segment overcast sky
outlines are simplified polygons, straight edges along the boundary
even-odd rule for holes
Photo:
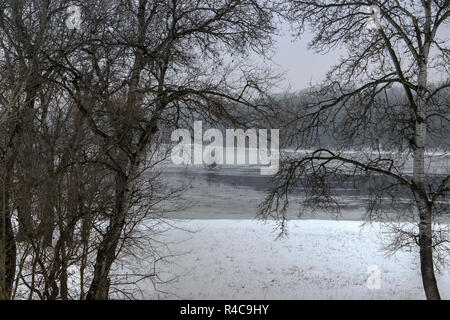
[[[276,46],[277,48],[276,52],[272,59],[275,67],[285,73],[286,81],[280,85],[281,89],[287,89],[290,84],[291,88],[290,91],[297,91],[308,87],[309,81],[317,82],[323,78],[330,67],[338,62],[341,55],[345,55],[345,50],[340,50],[329,53],[325,55],[316,53],[307,49],[307,45],[312,38],[312,34],[306,33],[299,39],[295,39],[291,34],[287,25],[283,27],[283,35],[275,38],[277,42]],[[440,38],[450,39],[450,25],[446,25],[441,28],[439,34]]]
[[[344,52],[340,51],[332,52],[325,55],[316,53],[312,50],[307,50],[307,45],[312,38],[311,34],[305,33],[301,39],[295,39],[291,34],[287,26],[285,26],[281,36],[275,38],[277,49],[275,54],[272,59],[275,67],[284,72],[285,72],[286,82],[279,86],[286,88],[290,85],[292,91],[297,91],[306,88],[311,81],[316,82],[322,79],[330,68],[333,65],[338,61],[340,56]]]

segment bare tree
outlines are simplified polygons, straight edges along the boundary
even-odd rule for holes
[[[103,164],[113,171],[115,184],[115,206],[97,253],[93,276],[87,299],[107,299],[110,284],[109,273],[118,253],[118,244],[129,217],[132,193],[136,190],[136,182],[142,171],[142,165],[148,148],[153,144],[161,127],[169,123],[178,127],[180,121],[199,115],[213,119],[237,119],[230,111],[230,102],[248,105],[251,96],[262,92],[259,75],[241,63],[225,66],[225,57],[220,54],[225,49],[237,55],[239,62],[248,51],[264,51],[270,44],[270,36],[275,30],[272,24],[272,4],[264,1],[228,1],[213,3],[206,1],[155,1],[141,0],[134,2],[125,1],[107,2],[93,2],[104,15],[106,24],[98,24],[97,13],[85,18],[86,30],[79,36],[80,48],[66,56],[70,64],[63,66],[66,77],[62,79],[62,84],[88,120],[92,130],[97,136],[106,158]],[[238,78],[236,70],[245,70]]]
[[[304,208],[339,211],[339,202],[331,187],[332,181],[348,181],[356,186],[368,185],[373,195],[368,207],[369,218],[380,217],[380,212],[388,213],[388,219],[395,219],[392,215],[396,208],[402,214],[397,221],[417,221],[417,229],[398,228],[394,248],[415,244],[419,247],[423,284],[427,299],[440,299],[434,268],[433,251],[448,242],[444,225],[439,225],[448,209],[449,182],[448,167],[443,167],[442,157],[448,157],[449,125],[448,89],[450,85],[448,74],[450,49],[441,32],[450,19],[450,1],[429,0],[421,1],[289,1],[286,15],[299,36],[309,27],[315,35],[309,46],[319,52],[326,52],[340,47],[347,49],[347,54],[328,74],[324,83],[311,89],[301,102],[286,108],[291,117],[285,126],[295,135],[288,143],[296,142],[299,149],[306,150],[293,155],[285,155],[281,168],[275,180],[277,184],[261,207],[260,213],[263,218],[273,215],[281,219],[283,228],[289,201],[288,194],[300,186],[305,189]],[[367,28],[367,19],[375,13],[367,10],[372,6],[381,10],[380,28]],[[431,142],[437,137],[440,141],[441,155],[430,154]],[[333,138],[334,144],[326,145],[323,140],[327,136]],[[382,199],[391,196],[391,202],[388,209]],[[411,206],[403,203],[405,196],[411,199]],[[441,170],[437,175],[432,168]]]
[[[198,118],[213,122],[231,122],[245,125],[247,121],[242,115],[261,106],[257,99],[265,94],[272,78],[269,72],[245,62],[250,52],[265,53],[275,29],[273,22],[273,5],[271,1],[148,1],[105,1],[13,0],[0,3],[0,62],[9,72],[1,77],[1,178],[2,194],[0,259],[1,298],[79,299],[107,299],[112,291],[133,296],[118,287],[122,283],[114,265],[119,259],[137,255],[135,250],[151,244],[153,227],[164,223],[162,204],[177,196],[181,190],[169,188],[160,177],[157,167],[171,151],[162,149],[163,134]],[[74,3],[82,9],[82,30],[66,29],[67,6]],[[128,283],[137,284],[140,280],[156,276],[151,272],[127,278]],[[77,290],[69,283],[78,278]]]
[[[1,241],[0,250],[2,258],[0,264],[1,276],[1,297],[10,298],[12,285],[15,272],[15,259],[16,237],[12,229],[12,223],[13,209],[11,205],[11,184],[14,178],[13,172],[18,162],[20,150],[28,155],[22,159],[21,163],[23,170],[22,178],[28,182],[24,184],[28,189],[30,185],[28,178],[32,173],[30,152],[32,147],[31,139],[33,132],[34,108],[42,74],[39,68],[39,57],[38,53],[42,37],[32,39],[28,27],[35,27],[36,17],[44,15],[47,9],[44,2],[40,2],[41,6],[37,6],[33,8],[35,15],[28,20],[28,26],[22,18],[26,5],[24,1],[5,1],[1,3],[0,26],[0,44],[3,70],[10,72],[2,75],[1,82],[3,87],[1,98],[1,109],[0,113],[2,126],[2,146],[1,150],[2,184],[2,199],[3,204],[1,212]],[[30,192],[26,192],[21,200],[19,211],[20,230],[28,230],[31,215],[30,211],[31,203]],[[38,34],[42,36],[42,32],[46,26],[42,24]],[[20,232],[19,238],[26,232]]]

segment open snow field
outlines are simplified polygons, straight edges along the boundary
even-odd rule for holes
[[[171,258],[172,262],[161,266],[163,280],[174,279],[168,283],[157,285],[158,289],[165,292],[155,292],[150,284],[145,288],[144,297],[155,299],[179,298],[192,299],[424,299],[417,253],[400,252],[393,256],[386,256],[382,249],[384,240],[380,238],[379,224],[361,229],[361,222],[353,221],[297,220],[289,222],[289,234],[287,238],[276,240],[275,224],[271,222],[265,223],[249,220],[194,220],[190,221],[178,221],[176,225],[196,232],[190,233],[174,229],[164,235],[164,240],[172,242],[170,248],[175,257]],[[381,271],[380,290],[369,290],[366,283],[369,276],[367,268],[376,264]],[[450,274],[447,270],[437,276],[443,299],[450,299]]]

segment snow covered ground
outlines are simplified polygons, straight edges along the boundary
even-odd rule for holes
[[[380,236],[379,225],[361,228],[361,222],[353,221],[297,220],[289,222],[289,237],[276,240],[277,235],[274,222],[263,223],[252,220],[206,220],[176,221],[177,226],[196,232],[190,233],[175,228],[164,235],[164,240],[171,242],[171,253],[175,255],[169,263],[159,265],[160,275],[163,280],[174,279],[166,284],[160,284],[156,287],[163,292],[156,292],[149,283],[144,290],[144,297],[152,299],[182,298],[187,299],[424,299],[417,253],[400,252],[392,256],[386,256],[383,250],[383,240]],[[370,290],[367,286],[368,266],[377,265],[380,271],[380,290]],[[438,282],[443,299],[450,299],[450,273],[446,270],[438,275]]]
[[[351,190],[338,183],[333,187],[340,199],[340,204],[344,208],[338,222],[325,213],[309,214],[298,217],[298,205],[294,200],[289,208],[288,215],[290,219],[287,238],[277,239],[278,231],[274,221],[263,223],[253,220],[257,212],[257,207],[265,197],[266,178],[260,176],[259,168],[232,166],[222,166],[212,171],[200,166],[189,166],[186,170],[170,166],[165,170],[168,180],[177,185],[187,177],[191,180],[191,186],[180,199],[187,205],[184,209],[167,215],[180,229],[173,229],[161,235],[161,243],[169,243],[170,253],[164,247],[160,249],[170,256],[165,264],[159,260],[157,268],[161,283],[157,284],[157,291],[149,281],[144,288],[143,297],[150,299],[171,299],[175,298],[194,299],[425,299],[421,279],[418,252],[399,252],[388,257],[383,249],[386,242],[386,235],[382,238],[383,224],[374,224],[370,227],[361,228],[366,201],[370,193],[364,189]],[[441,294],[444,299],[450,299],[450,272],[445,269],[437,275]],[[370,290],[367,286],[370,266],[378,266],[380,273],[380,289]]]

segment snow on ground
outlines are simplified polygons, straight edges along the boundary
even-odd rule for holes
[[[304,220],[290,221],[288,226],[289,236],[276,241],[277,233],[273,222],[262,223],[252,220],[202,220],[176,221],[177,226],[197,232],[192,233],[175,229],[170,231],[164,235],[166,241],[172,242],[170,247],[174,256],[171,263],[160,265],[162,279],[168,279],[179,276],[167,284],[158,284],[158,289],[165,292],[156,292],[150,284],[145,288],[145,298],[154,299],[180,298],[189,299],[424,299],[417,253],[401,252],[388,257],[382,249],[383,241],[380,237],[379,225],[361,228],[361,222],[354,221]],[[369,290],[366,284],[369,275],[367,268],[372,265],[377,265],[381,272],[380,290]],[[437,276],[442,298],[450,299],[450,273],[445,271]]]

